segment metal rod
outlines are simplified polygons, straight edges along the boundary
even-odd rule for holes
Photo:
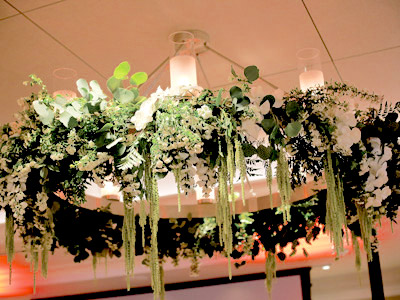
[[[313,19],[310,12],[309,12],[308,8],[305,3],[304,0],[301,0],[306,11],[319,37],[324,47],[327,52],[328,56],[329,56],[332,63],[339,77],[341,82],[343,82],[342,76],[341,75],[337,67],[325,42]]]
[[[210,84],[207,77],[204,69],[200,60],[199,55],[200,54],[196,54],[196,56],[195,56],[201,71],[206,82],[207,88],[208,89],[210,89]]]
[[[244,70],[246,68],[244,67],[238,63],[222,54],[214,49],[210,47],[205,43],[204,42],[204,47],[212,52],[217,55],[226,60],[232,64]],[[259,79],[268,85],[275,89],[278,89],[278,86],[277,86],[261,77]]]

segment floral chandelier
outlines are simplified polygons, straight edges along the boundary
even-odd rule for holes
[[[186,232],[187,238],[196,240],[190,253],[180,244],[173,250],[193,258],[196,263],[202,249],[221,252],[227,257],[230,277],[231,260],[246,254],[257,255],[261,247],[265,250],[267,281],[269,288],[275,271],[275,260],[281,256],[277,244],[284,245],[283,239],[270,244],[268,229],[261,226],[271,221],[269,229],[280,223],[286,229],[302,221],[309,229],[292,238],[317,236],[321,223],[329,234],[338,257],[344,250],[343,234],[358,247],[358,235],[370,260],[376,241],[374,227],[384,215],[394,221],[397,215],[399,194],[399,106],[385,104],[382,98],[341,83],[323,84],[323,75],[314,52],[310,61],[300,61],[300,88],[286,93],[277,89],[273,95],[255,95],[252,85],[259,77],[258,67],[248,66],[240,76],[232,67],[233,88],[214,91],[197,87],[196,61],[190,46],[193,39],[175,40],[174,54],[170,62],[171,88],[158,90],[147,98],[140,95],[139,88],[149,79],[145,72],[130,73],[130,65],[126,62],[120,63],[106,84],[113,97],[107,97],[96,81],[77,80],[80,98],[49,94],[41,80],[32,74],[28,85],[40,85],[40,92],[18,101],[22,109],[16,122],[1,127],[0,186],[0,205],[6,212],[6,248],[10,266],[14,255],[14,235],[17,231],[23,241],[25,250],[36,274],[41,260],[41,274],[46,277],[48,252],[61,245],[80,260],[88,257],[79,245],[65,245],[60,223],[72,216],[78,220],[82,215],[68,213],[70,208],[85,204],[85,192],[88,181],[110,189],[115,198],[120,197],[114,187],[119,186],[124,207],[123,222],[100,210],[86,213],[102,218],[97,229],[113,234],[115,226],[122,231],[120,238],[112,238],[99,249],[91,248],[94,261],[101,256],[118,255],[123,240],[128,290],[133,271],[135,255],[145,254],[152,276],[152,287],[156,297],[164,297],[162,259],[175,256],[166,250],[157,232],[169,226],[160,225],[158,180],[172,172],[177,185],[178,211],[181,206],[181,194],[187,194],[195,189],[206,199],[215,192],[216,218],[206,218]],[[280,221],[264,212],[235,216],[236,200],[246,202],[245,184],[251,158],[261,160],[272,200],[273,164],[276,164],[276,180],[281,203],[272,215],[277,215]],[[291,203],[293,189],[306,183],[306,176],[325,181],[326,186],[301,205]],[[173,242],[178,240],[177,228],[187,228],[178,220],[170,221]],[[234,184],[236,178],[240,178],[241,192],[239,196],[235,193]],[[261,129],[267,138],[257,138]],[[353,105],[359,100],[366,105]],[[195,222],[188,215],[187,222]]]

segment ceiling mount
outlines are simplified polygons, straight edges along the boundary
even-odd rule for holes
[[[187,30],[177,31],[170,34],[169,36],[169,40],[173,43],[175,44],[175,48],[179,47],[179,45],[188,41],[189,40],[193,40],[193,46],[195,54],[198,55],[207,51],[209,50],[204,46],[204,45],[210,41],[210,39],[209,34],[204,31],[200,30],[193,29],[189,29]]]

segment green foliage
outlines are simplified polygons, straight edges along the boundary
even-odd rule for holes
[[[115,68],[113,76],[117,79],[121,80],[125,80],[126,79],[128,74],[130,71],[130,64],[127,62],[125,61],[121,63]]]
[[[244,74],[248,81],[251,83],[259,78],[259,69],[255,66],[249,66],[244,69]]]

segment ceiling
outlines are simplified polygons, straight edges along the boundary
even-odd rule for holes
[[[399,100],[400,86],[400,0],[254,0],[245,4],[239,0],[150,0],[146,1],[108,0],[0,0],[0,111],[0,124],[14,120],[13,114],[18,111],[17,99],[30,94],[31,89],[22,85],[29,74],[35,73],[45,81],[51,92],[63,85],[67,89],[74,89],[74,81],[81,78],[98,80],[102,87],[116,65],[125,60],[129,61],[135,71],[145,71],[150,74],[172,51],[167,36],[174,31],[186,29],[198,29],[207,32],[210,37],[209,46],[241,65],[257,65],[265,79],[286,91],[298,86],[296,52],[306,46],[320,49],[325,80],[343,81],[385,96],[388,101]],[[357,275],[353,266],[353,254],[351,250],[347,255],[335,263],[332,256],[321,258],[312,256],[308,259],[280,264],[278,268],[289,268],[312,265],[313,299],[365,299],[369,297],[366,263],[364,259],[361,275],[362,286],[357,286]],[[62,250],[50,259],[49,280],[39,280],[39,295],[58,295],[74,291],[89,292],[107,289],[122,289],[124,285],[122,260],[110,261],[107,277],[101,270],[97,283],[91,281],[91,263],[73,264],[71,256],[66,256]],[[384,238],[381,249],[381,258],[386,295],[399,295],[400,291],[397,284],[400,280],[400,257],[397,250],[400,246],[399,227],[393,235],[384,223]],[[231,64],[208,50],[199,56],[211,87],[228,86]],[[204,260],[200,279],[222,276],[226,276],[226,264],[222,259]],[[177,268],[167,267],[167,282],[187,280],[189,265],[184,263]],[[61,82],[52,75],[56,68],[71,68],[78,72],[74,80]],[[163,67],[149,81],[149,85],[166,87],[169,81],[167,68]],[[149,272],[139,261],[134,284],[140,286],[149,285]],[[250,264],[236,272],[241,274],[264,271],[262,260]],[[202,73],[198,71],[199,85],[207,87]],[[327,263],[333,264],[330,271],[322,271],[320,266]],[[23,258],[20,254],[17,259],[24,270]],[[271,91],[263,82],[259,82],[267,90]]]

